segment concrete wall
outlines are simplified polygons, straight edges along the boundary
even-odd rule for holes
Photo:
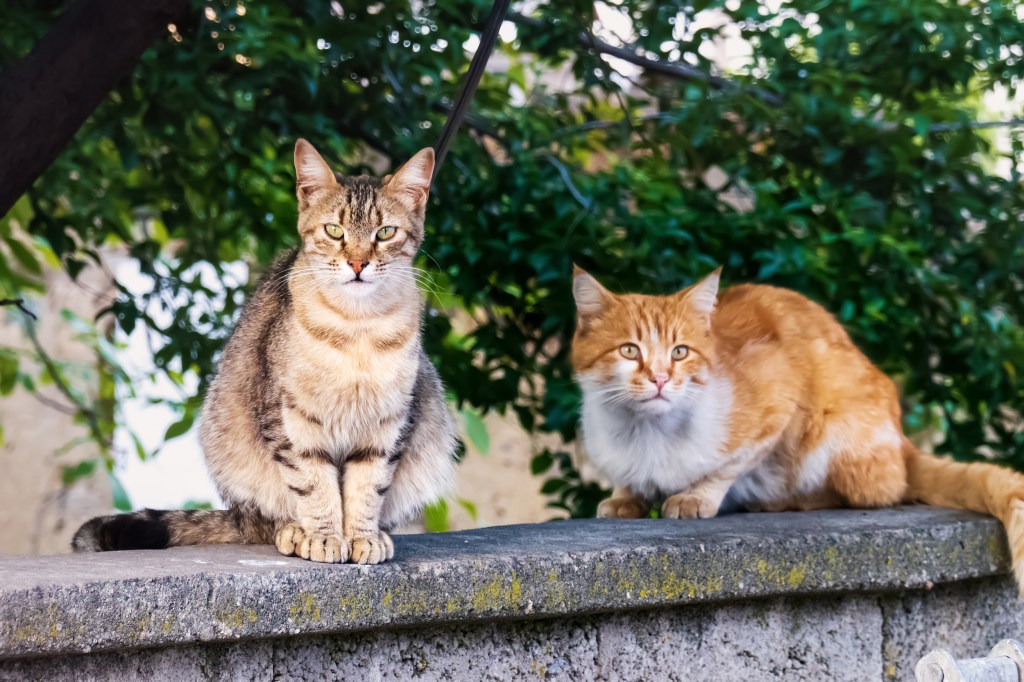
[[[941,586],[932,592],[910,591],[889,595],[853,595],[765,599],[677,608],[599,614],[583,617],[444,626],[290,638],[14,662],[0,668],[0,679],[179,680],[367,680],[415,679],[427,682],[446,680],[670,680],[740,682],[763,680],[858,682],[874,680],[912,680],[915,661],[937,646],[947,647],[966,656],[984,656],[998,640],[1024,633],[1024,616],[1011,583],[1004,578]]]
[[[105,477],[95,476],[67,489],[61,483],[61,467],[95,456],[94,445],[84,445],[57,458],[53,453],[74,438],[85,434],[85,429],[74,423],[71,416],[41,403],[26,391],[17,388],[15,393],[0,400],[0,423],[4,425],[5,439],[0,455],[0,553],[21,554],[44,554],[69,551],[70,538],[82,522],[111,508],[111,495]],[[74,340],[70,329],[60,316],[60,310],[67,308],[88,319],[105,304],[102,293],[109,290],[110,278],[96,268],[83,273],[80,286],[73,283],[61,272],[47,270],[46,295],[32,304],[39,319],[36,324],[39,341],[51,356],[61,361],[90,365],[94,360],[90,350]],[[21,312],[13,308],[5,308],[0,311],[0,344],[22,349],[30,347],[20,325]],[[58,402],[64,402],[55,389],[43,387],[43,392]]]
[[[216,547],[42,558],[0,559],[0,679],[191,680],[333,679],[800,680],[911,680],[917,659],[939,646],[965,657],[983,655],[997,642],[1024,632],[1024,612],[1009,576],[1005,540],[998,522],[975,515],[919,507],[886,511],[740,515],[705,521],[579,521],[396,538],[396,561],[379,567],[323,566],[279,556],[269,547]]]

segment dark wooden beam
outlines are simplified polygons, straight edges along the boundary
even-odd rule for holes
[[[80,127],[121,79],[128,75],[143,53],[159,36],[167,34],[167,25],[182,17],[189,7],[189,0],[79,0],[56,23],[25,58],[0,73],[0,216],[4,215],[16,201],[60,154]]]

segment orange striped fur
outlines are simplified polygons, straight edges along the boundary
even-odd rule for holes
[[[761,285],[737,285],[718,293],[719,270],[682,292],[664,296],[611,293],[578,267],[573,274],[578,316],[572,358],[583,393],[582,435],[588,455],[609,477],[617,489],[599,508],[599,517],[638,517],[647,515],[651,505],[660,501],[663,518],[708,518],[725,509],[774,511],[840,507],[882,507],[910,501],[987,513],[1000,519],[1007,529],[1017,582],[1024,585],[1024,476],[988,463],[966,464],[922,453],[904,436],[896,387],[854,344],[833,315],[797,292]]]

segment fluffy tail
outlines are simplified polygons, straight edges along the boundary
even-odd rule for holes
[[[923,453],[906,440],[903,448],[907,466],[908,486],[905,500],[944,507],[969,510],[988,514],[997,518],[1003,523],[1007,535],[1015,578],[1024,596],[1024,476],[1006,468],[986,463],[964,463]]]
[[[212,544],[260,544],[272,542],[273,524],[260,516],[237,509],[223,510],[178,510],[170,511],[145,509],[137,512],[92,518],[76,532],[72,542],[74,552],[89,552],[144,549],[162,549],[175,546]]]

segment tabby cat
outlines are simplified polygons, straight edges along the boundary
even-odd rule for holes
[[[379,563],[394,556],[388,530],[413,518],[426,504],[444,495],[453,486],[455,437],[439,377],[421,348],[421,302],[412,263],[424,236],[424,216],[434,162],[433,150],[423,149],[391,176],[381,179],[337,176],[308,142],[300,139],[294,147],[301,246],[278,260],[263,277],[224,350],[217,375],[204,401],[200,438],[208,467],[228,510],[146,511],[91,519],[78,531],[72,543],[76,551],[158,548],[195,544],[275,542],[279,552],[319,562]]]
[[[588,455],[617,488],[598,508],[600,517],[637,518],[647,516],[653,503],[660,502],[662,518],[710,518],[724,510],[778,511],[838,507],[870,508],[913,502],[983,512],[999,518],[1007,529],[1017,582],[1024,583],[1024,476],[988,463],[967,464],[922,453],[904,436],[896,386],[857,349],[841,326],[827,311],[798,293],[762,285],[738,285],[718,293],[719,270],[688,289],[667,296],[615,295],[577,267],[572,285],[579,315],[571,356],[583,396],[582,435]]]

